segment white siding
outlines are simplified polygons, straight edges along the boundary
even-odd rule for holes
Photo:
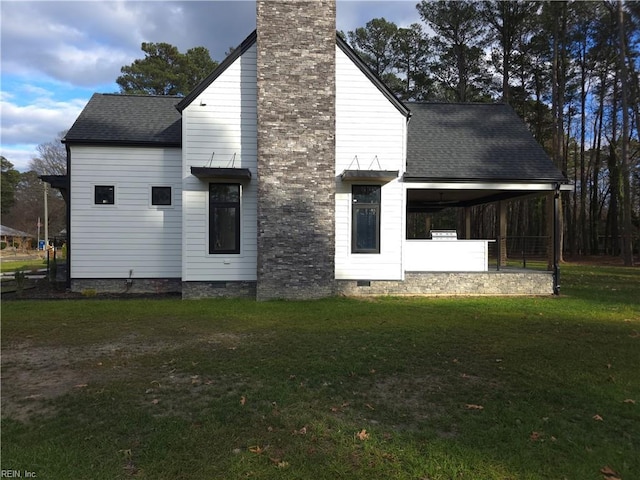
[[[383,185],[381,193],[381,250],[379,254],[351,254],[351,183],[342,182],[338,176],[346,169],[361,170],[398,170],[401,178],[405,167],[406,119],[395,107],[338,47],[336,53],[336,224],[336,254],[335,259],[336,279],[360,279],[399,280],[403,279],[402,252],[404,233],[404,191],[398,179]]]
[[[255,44],[225,70],[212,84],[183,111],[183,168],[182,172],[183,192],[183,233],[184,237],[182,275],[183,281],[256,281],[257,261],[257,200],[256,51]],[[242,185],[241,214],[241,241],[240,254],[209,254],[208,238],[209,226],[209,179],[197,179],[190,172],[190,166],[201,167],[226,167],[249,168],[252,174],[251,181]]]
[[[133,278],[175,278],[181,276],[181,152],[179,148],[105,147],[71,146],[72,163],[70,181],[71,203],[71,253],[70,272],[71,278],[127,278],[131,269]],[[151,206],[151,186],[172,186],[172,206]],[[94,200],[94,185],[113,185],[115,189],[115,205],[95,205]]]

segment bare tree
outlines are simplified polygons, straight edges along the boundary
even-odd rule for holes
[[[67,164],[67,158],[66,149],[62,143],[62,140],[68,131],[59,132],[54,140],[37,145],[38,156],[33,158],[29,163],[29,169],[40,175],[62,175],[66,174]]]

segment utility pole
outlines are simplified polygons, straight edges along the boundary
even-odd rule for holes
[[[48,231],[48,200],[47,183],[43,181],[44,189],[44,234],[45,246],[45,250],[48,249],[49,242]]]

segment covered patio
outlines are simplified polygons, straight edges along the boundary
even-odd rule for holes
[[[429,221],[431,215],[448,208],[460,209],[464,225],[449,235],[433,237],[429,234],[416,239],[407,229],[404,247],[405,283],[409,292],[421,290],[423,294],[545,294],[559,293],[559,191],[572,189],[563,173],[559,171],[510,106],[502,104],[446,104],[412,103],[407,152],[407,169],[402,179],[405,187],[407,216],[418,214]],[[505,269],[508,231],[506,209],[508,201],[546,196],[550,216],[547,231],[552,247],[552,270],[546,271]],[[473,206],[495,204],[497,234],[492,238],[472,238]],[[497,256],[495,269],[489,269],[489,249]]]

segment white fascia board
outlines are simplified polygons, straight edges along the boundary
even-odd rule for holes
[[[517,183],[495,182],[403,182],[406,189],[439,189],[462,190],[487,190],[518,191],[553,191],[557,188],[555,183]],[[563,185],[559,186],[561,191],[572,191],[574,187],[571,185]]]

